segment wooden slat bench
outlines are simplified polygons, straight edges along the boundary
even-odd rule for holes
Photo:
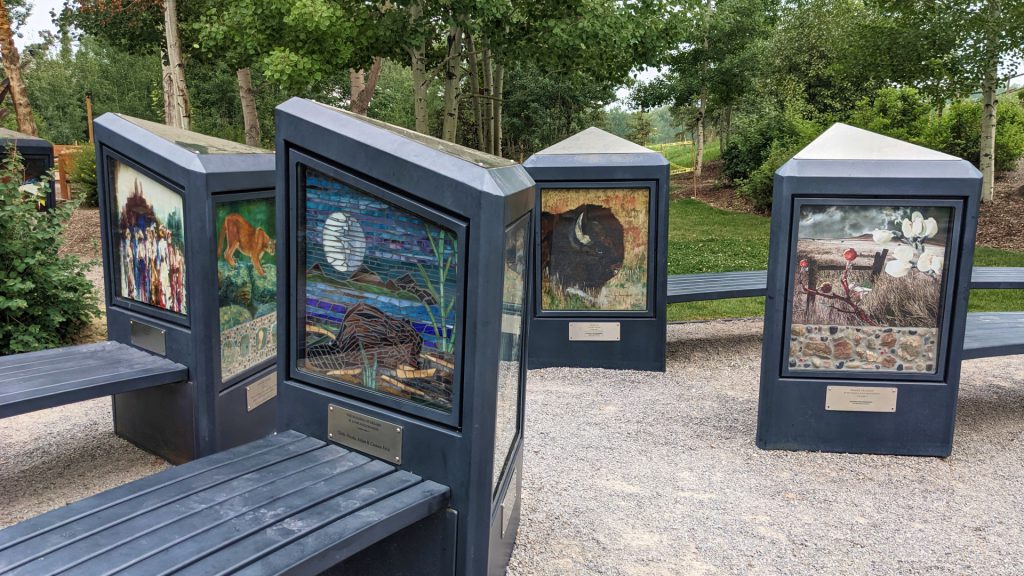
[[[1024,312],[1000,312],[998,313],[974,313],[968,314],[964,345],[963,358],[968,359],[1019,354],[1024,354]]]
[[[189,375],[185,366],[125,344],[106,341],[96,343],[0,357],[0,418],[12,416],[32,411],[154,386],[184,381]]]
[[[759,296],[765,296],[767,289],[767,270],[753,271],[668,275],[667,303],[674,303]],[[1024,289],[1024,267],[975,267],[972,272],[971,289]]]
[[[318,574],[361,550],[447,507],[450,489],[386,463],[304,435],[289,431],[181,465],[38,516],[0,531],[0,574],[41,576],[53,574],[117,575]]]

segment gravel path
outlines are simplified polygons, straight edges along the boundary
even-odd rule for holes
[[[613,575],[773,575],[948,574],[1019,575],[1024,544],[1024,356],[970,361],[965,364],[955,447],[951,459],[867,456],[759,451],[754,445],[761,321],[730,321],[671,325],[667,374],[550,368],[531,372],[529,381],[523,523],[509,573],[514,576],[598,574]],[[0,420],[0,527],[164,468],[165,464],[112,434],[108,398]]]

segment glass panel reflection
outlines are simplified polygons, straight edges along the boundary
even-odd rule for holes
[[[523,313],[526,285],[526,262],[529,214],[506,230],[504,255],[505,259],[502,312],[502,330],[499,363],[495,433],[495,464],[493,469],[492,488],[496,487],[509,457],[518,428],[519,419]]]

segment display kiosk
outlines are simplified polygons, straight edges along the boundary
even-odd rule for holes
[[[793,157],[775,175],[757,439],[758,447],[767,448],[889,454],[947,456],[951,450],[982,176],[970,163],[955,157],[838,123]]]
[[[530,315],[532,337],[529,352],[529,368],[564,366],[665,371],[668,194],[669,162],[660,154],[596,128],[589,128],[530,157],[523,165],[537,183],[538,192],[534,212],[534,260],[531,287],[534,302]]]
[[[504,575],[519,522],[524,402],[527,289],[534,183],[524,169],[513,162],[297,97],[277,107],[278,231],[287,240],[277,258],[282,277],[279,317],[288,320],[279,333],[281,429],[292,429],[371,455],[451,488],[451,507],[412,535],[399,533],[345,564],[352,573]],[[351,566],[364,561],[367,573]]]
[[[105,114],[95,121],[98,185],[102,226],[108,338],[130,344],[164,356],[189,367],[189,381],[114,396],[115,431],[124,438],[177,464],[262,437],[276,430],[274,398],[276,394],[277,314],[275,244],[274,156],[271,152],[123,115]]]
[[[4,128],[0,128],[0,146],[5,150],[13,146],[21,156],[24,169],[24,185],[37,186],[53,167],[54,163],[54,157],[53,144],[41,138]],[[41,200],[45,200],[45,207],[50,208],[56,205],[55,185],[52,177],[44,194],[40,194]]]

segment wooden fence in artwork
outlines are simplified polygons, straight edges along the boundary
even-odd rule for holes
[[[807,278],[807,287],[813,289],[817,289],[817,276],[819,272],[828,271],[843,271],[847,266],[839,265],[822,265],[808,258],[808,264],[806,272]],[[888,249],[884,249],[874,254],[871,265],[855,265],[850,267],[851,270],[862,271],[870,271],[872,284],[883,270],[888,253]],[[811,292],[806,292],[806,306],[809,311],[815,305],[816,296]]]

